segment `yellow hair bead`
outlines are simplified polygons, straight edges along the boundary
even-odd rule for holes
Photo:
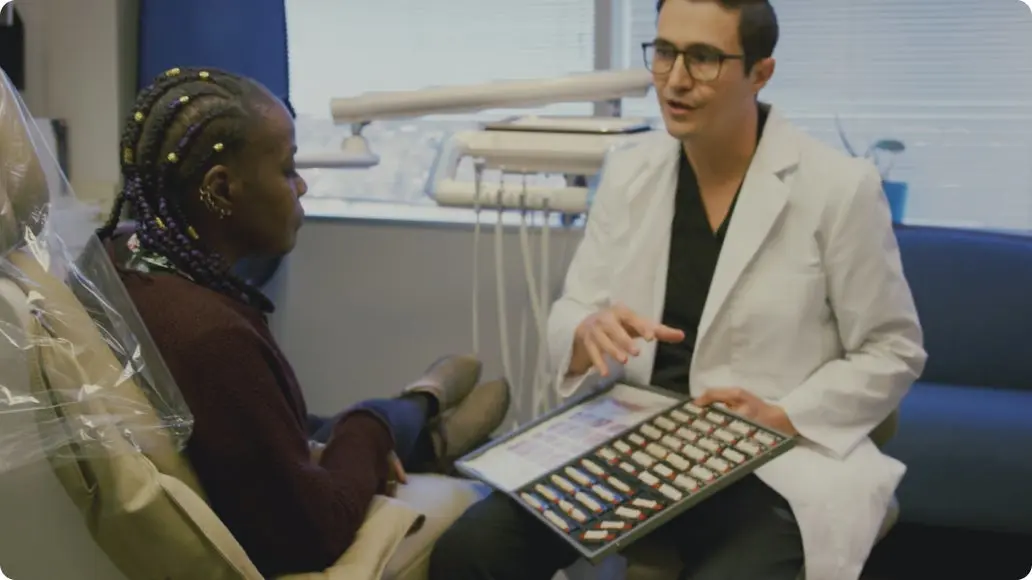
[[[167,157],[167,160],[172,163],[176,163],[178,161],[178,157],[176,153],[169,153]]]
[[[218,143],[214,144],[213,148],[215,152],[219,152],[223,151],[224,147],[224,144],[220,142],[221,143]]]
[[[123,161],[127,164],[131,164],[133,161],[133,151],[129,148],[125,148],[123,152]]]
[[[137,123],[142,122],[145,118],[144,114],[141,112],[136,112],[134,115],[134,119]]]
[[[190,98],[189,96],[182,96],[178,99],[180,103],[184,104],[189,102]]]
[[[187,231],[188,235],[192,238],[196,240],[200,238],[199,237],[197,233],[193,227],[192,226],[188,226]]]
[[[157,225],[160,229],[165,229],[166,226],[160,217],[155,217],[155,221]]]
[[[181,69],[177,67],[175,68],[169,69],[169,70],[165,72],[165,76],[170,77],[176,76],[180,74],[181,70]]]
[[[200,79],[204,79],[205,80],[209,78],[211,74],[207,71],[201,71],[198,75]]]

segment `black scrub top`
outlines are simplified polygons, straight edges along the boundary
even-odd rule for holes
[[[685,331],[685,339],[677,344],[658,343],[651,381],[653,385],[685,394],[689,393],[689,372],[695,349],[699,325],[716,266],[741,188],[735,196],[727,215],[716,231],[711,228],[702,199],[695,172],[682,147],[679,165],[665,296],[662,324]],[[767,119],[769,109],[760,105],[757,138],[758,143]]]

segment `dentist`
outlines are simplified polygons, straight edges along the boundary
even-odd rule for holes
[[[879,173],[870,163],[847,156],[803,133],[756,96],[774,75],[778,26],[773,7],[766,0],[658,0],[658,35],[644,46],[667,132],[609,157],[582,242],[549,319],[549,345],[564,397],[602,376],[618,376],[695,396],[700,404],[719,402],[757,421],[802,438],[799,446],[658,530],[644,541],[664,539],[682,556],[684,577],[693,580],[794,580],[804,567],[807,580],[856,580],[869,554],[906,467],[880,452],[869,435],[891,415],[925,364],[921,328],[901,264]],[[438,543],[431,565],[432,579],[545,580],[577,559],[572,550],[504,496],[496,493],[471,508]]]

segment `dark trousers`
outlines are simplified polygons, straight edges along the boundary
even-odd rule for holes
[[[650,534],[645,541],[661,542],[677,552],[685,565],[681,578],[688,580],[795,580],[803,567],[802,542],[797,524],[787,501],[751,474]],[[556,572],[573,564],[579,556],[572,548],[507,496],[495,492],[466,511],[437,542],[431,555],[429,580],[550,580]]]
[[[349,410],[359,408],[374,412],[390,426],[395,442],[395,451],[407,472],[417,473],[429,470],[435,460],[435,455],[427,426],[429,415],[426,400],[418,396],[390,399],[377,399],[364,401]],[[338,416],[327,418],[309,414],[308,419],[308,433],[310,440],[326,444],[332,434]]]

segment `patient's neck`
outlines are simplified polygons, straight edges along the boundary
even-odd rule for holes
[[[231,268],[238,262],[245,257],[243,253],[239,251],[237,245],[229,243],[229,241],[210,231],[203,230],[198,227],[197,229],[199,240],[194,242],[204,254],[215,252],[220,257],[225,264]]]
[[[232,234],[218,224],[204,219],[195,219],[197,233],[199,239],[197,243],[204,251],[217,253],[227,265],[232,268],[241,260],[246,257],[246,253],[237,242]]]
[[[218,240],[211,240],[206,243],[207,248],[216,252],[222,259],[229,268],[233,267],[244,258],[244,253],[237,248],[234,244],[223,242],[219,243]]]

